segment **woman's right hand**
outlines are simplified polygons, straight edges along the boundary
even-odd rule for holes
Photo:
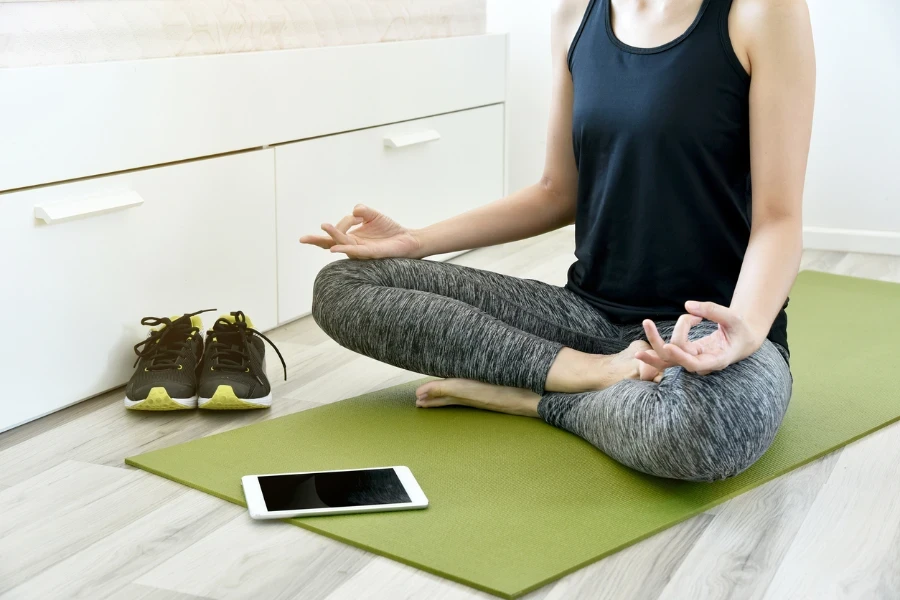
[[[422,243],[412,230],[407,229],[385,215],[360,203],[354,209],[352,214],[344,217],[335,225],[325,223],[321,226],[328,236],[310,235],[302,236],[299,242],[317,246],[335,253],[343,253],[353,259],[399,258],[422,258]]]

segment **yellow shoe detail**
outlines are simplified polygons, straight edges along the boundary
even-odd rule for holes
[[[227,321],[233,324],[236,322],[235,316],[230,314],[223,314],[218,318]],[[253,328],[253,323],[249,316],[244,315],[244,319],[246,323],[249,328]]]
[[[250,400],[239,399],[234,392],[232,386],[226,385],[219,385],[214,394],[209,400],[205,402],[201,401],[200,408],[210,410],[237,410],[260,409],[270,408],[270,405],[266,404],[255,403]]]
[[[191,325],[201,331],[203,331],[203,325],[202,318],[197,315],[192,315],[190,318]],[[183,317],[185,315],[173,315],[168,318],[173,322]],[[161,331],[166,325],[160,325],[149,329],[152,331]],[[233,317],[232,320],[233,323]]]
[[[126,404],[126,408],[130,410],[153,411],[162,411],[191,410],[195,406],[186,406],[177,402],[170,397],[164,387],[155,387],[150,390],[147,398],[130,406]]]

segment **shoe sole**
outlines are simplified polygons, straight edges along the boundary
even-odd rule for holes
[[[146,399],[134,401],[126,397],[124,401],[125,408],[129,410],[148,411],[164,411],[191,410],[197,408],[198,402],[198,396],[183,399],[170,397],[164,387],[154,387],[150,391]]]
[[[272,404],[272,397],[271,393],[265,397],[248,399],[239,398],[234,392],[232,386],[226,385],[219,385],[216,391],[211,398],[199,398],[199,408],[207,410],[242,410],[263,409],[270,408]]]

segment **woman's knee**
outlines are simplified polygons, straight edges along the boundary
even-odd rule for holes
[[[618,461],[636,470],[659,477],[693,481],[714,481],[733,476],[747,468],[756,458],[747,454],[746,432],[726,432],[715,410],[716,403],[709,398],[672,393],[671,387],[643,382],[623,382],[596,394],[549,394],[544,396],[539,407],[540,416],[549,423],[575,433]],[[731,433],[736,437],[732,440],[727,439]]]
[[[344,285],[352,282],[357,279],[356,275],[365,262],[361,261],[346,259],[341,259],[330,263],[321,268],[317,274],[314,285],[314,296],[323,292],[325,288],[337,285]]]
[[[718,481],[738,475],[754,464],[772,443],[783,415],[776,402],[769,398],[749,398],[739,393],[726,397],[721,394],[708,393],[681,398],[677,409],[670,415],[665,434],[656,437],[661,446],[657,453],[668,457],[665,464],[670,477],[692,481]]]
[[[675,478],[689,481],[708,482],[723,480],[738,475],[752,465],[763,452],[753,450],[763,445],[758,443],[748,443],[744,436],[731,437],[702,426],[687,427],[682,434],[682,439],[671,445],[672,460],[678,466],[671,470]]]
[[[327,332],[330,330],[329,323],[334,320],[335,313],[339,313],[345,310],[344,305],[353,295],[355,290],[366,283],[367,278],[364,273],[366,261],[360,261],[344,259],[330,263],[323,267],[317,275],[314,283],[312,303],[312,315],[317,324]]]
[[[342,331],[356,323],[372,299],[370,292],[377,288],[392,287],[396,284],[397,273],[401,273],[409,267],[405,263],[406,259],[391,259],[362,260],[342,259],[328,264],[321,269],[315,279],[312,302],[312,315],[317,324],[333,338],[342,343],[340,337]]]
[[[332,262],[324,266],[317,274],[314,286],[314,298],[328,293],[336,288],[341,289],[353,288],[362,285],[383,285],[390,286],[398,276],[410,270],[411,259],[389,258],[366,260],[344,259]]]
[[[688,481],[709,482],[726,479],[738,474],[750,466],[756,460],[723,443],[721,439],[711,436],[701,428],[682,428],[676,433],[656,433],[646,439],[644,447],[632,461],[621,461],[640,471],[659,477]]]

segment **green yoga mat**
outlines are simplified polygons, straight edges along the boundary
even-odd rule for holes
[[[796,281],[789,312],[795,394],[775,443],[756,465],[736,478],[712,484],[679,482],[642,475],[616,463],[579,438],[534,419],[502,415],[463,408],[416,410],[412,383],[126,459],[127,463],[238,504],[244,504],[239,478],[246,474],[397,465],[409,465],[431,502],[428,510],[292,520],[294,524],[502,597],[517,597],[727,500],[899,419],[900,403],[894,369],[885,366],[897,353],[900,330],[900,285],[804,271]]]

